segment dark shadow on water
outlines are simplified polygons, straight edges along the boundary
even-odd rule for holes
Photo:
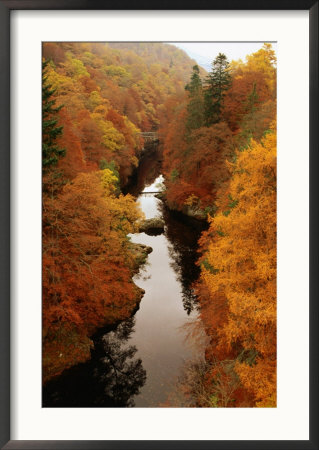
[[[135,407],[133,397],[137,395],[146,382],[147,374],[143,367],[141,359],[136,357],[137,348],[129,344],[130,335],[134,330],[135,316],[122,322],[117,326],[102,328],[93,336],[94,347],[91,351],[91,358],[88,362],[80,364],[64,371],[61,375],[50,381],[43,387],[43,407]],[[197,307],[197,301],[191,286],[199,276],[199,267],[195,264],[199,256],[198,251],[198,240],[202,231],[207,228],[207,223],[191,219],[179,213],[169,210],[163,202],[159,202],[160,212],[165,222],[165,235],[169,242],[169,252],[171,259],[171,266],[181,284],[184,310],[189,314]],[[161,173],[161,155],[158,147],[153,147],[144,157],[141,161],[138,170],[131,179],[131,185],[126,187],[123,192],[137,196],[144,190],[145,186],[150,186]]]
[[[149,228],[149,229],[142,231],[146,234],[150,236],[157,236],[163,234],[163,230],[154,228]]]
[[[137,169],[131,177],[127,185],[122,188],[122,192],[125,194],[129,193],[136,197],[144,190],[145,186],[151,185],[159,175],[161,170],[162,161],[161,146],[159,143],[150,143],[146,145],[145,152],[141,160]]]
[[[190,218],[178,212],[174,211],[168,209],[163,202],[160,202],[160,211],[165,222],[165,235],[170,242],[169,251],[172,261],[172,267],[182,285],[183,303],[184,307],[188,314],[196,307],[197,301],[192,288],[192,284],[199,278],[200,270],[196,263],[199,257],[198,250],[198,241],[202,231],[208,228],[207,222]],[[147,186],[151,185],[161,173],[161,145],[155,144],[150,146],[141,161],[138,169],[131,179],[130,183],[126,187],[123,193],[129,193],[137,197],[143,190]],[[146,232],[150,235],[156,235],[162,233],[154,232]]]
[[[165,235],[170,243],[169,248],[169,253],[172,260],[171,265],[182,287],[183,305],[188,315],[197,307],[197,300],[192,287],[193,283],[198,279],[200,272],[200,268],[196,263],[199,257],[198,248],[198,241],[203,230],[207,229],[208,225],[207,222],[200,221],[188,217],[178,212],[172,211],[167,208],[164,203],[161,203],[161,210],[166,227],[165,230]]]
[[[91,360],[67,370],[60,376],[46,384],[43,389],[43,407],[134,407],[133,396],[138,394],[141,387],[146,383],[146,372],[143,367],[141,359],[135,358],[137,350],[135,346],[128,346],[127,342],[134,326],[134,317],[119,324],[115,330],[98,337],[94,342],[94,347]]]

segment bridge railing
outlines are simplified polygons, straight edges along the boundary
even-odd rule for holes
[[[161,137],[159,133],[157,132],[140,132],[139,135],[140,136],[144,139],[145,142],[152,142],[159,141]]]
[[[158,139],[158,133],[156,132],[142,132],[138,134],[140,135],[140,136],[144,138]]]

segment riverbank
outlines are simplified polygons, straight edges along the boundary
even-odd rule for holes
[[[143,297],[145,291],[134,283],[132,279],[131,283],[133,295],[125,298],[125,304],[119,313],[113,312],[112,316],[107,317],[96,320],[97,325],[90,325],[91,330],[90,335],[82,334],[75,328],[71,329],[66,327],[60,329],[60,333],[54,335],[52,339],[48,338],[44,340],[43,349],[43,384],[58,376],[64,371],[75,365],[88,361],[91,357],[91,352],[94,345],[94,337],[100,330],[115,329],[120,322],[129,318],[136,312]],[[145,245],[129,242],[127,245],[127,251],[129,252],[131,279],[137,274],[142,266],[146,263],[148,255],[153,249]]]
[[[191,287],[198,275],[198,268],[195,263],[197,258],[197,241],[200,234],[200,227],[195,226],[196,221],[168,210],[163,203],[152,194],[141,194],[137,200],[145,215],[146,220],[156,218],[164,221],[164,233],[150,236],[144,232],[129,235],[130,239],[129,246],[135,255],[134,283],[142,294],[132,307],[129,318],[99,328],[91,337],[92,343],[86,361],[70,368],[47,383],[44,389],[44,406],[56,407],[73,406],[109,406],[138,406],[151,407],[158,406],[165,401],[174,386],[185,359],[193,358],[192,350],[186,343],[186,332],[182,326],[197,315],[196,300]],[[138,175],[144,175],[139,181],[141,191],[149,189],[163,179],[158,177],[159,165],[155,171],[150,164],[150,172],[144,171]],[[148,175],[153,172],[153,179]]]

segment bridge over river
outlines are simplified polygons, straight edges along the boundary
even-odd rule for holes
[[[155,142],[159,140],[160,138],[160,136],[158,132],[142,132],[138,134],[143,138],[145,142]]]

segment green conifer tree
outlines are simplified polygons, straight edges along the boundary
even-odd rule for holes
[[[220,52],[212,64],[212,72],[210,72],[206,78],[204,88],[205,118],[205,125],[209,126],[220,121],[221,112],[225,93],[231,86],[231,76],[229,72],[229,63],[226,56]]]
[[[187,106],[187,110],[188,114],[187,117],[186,126],[189,131],[200,128],[204,125],[204,103],[202,82],[199,73],[199,68],[196,64],[193,68],[193,72],[191,77],[191,81],[185,86],[185,90],[187,90],[189,94],[189,101]]]
[[[49,62],[48,60],[43,62],[42,69],[42,164],[43,172],[47,172],[49,168],[56,165],[59,159],[65,155],[66,150],[58,146],[56,142],[57,137],[62,134],[63,126],[58,126],[57,114],[63,106],[55,107],[56,101],[52,98],[55,92],[51,85],[47,83],[46,69]]]

